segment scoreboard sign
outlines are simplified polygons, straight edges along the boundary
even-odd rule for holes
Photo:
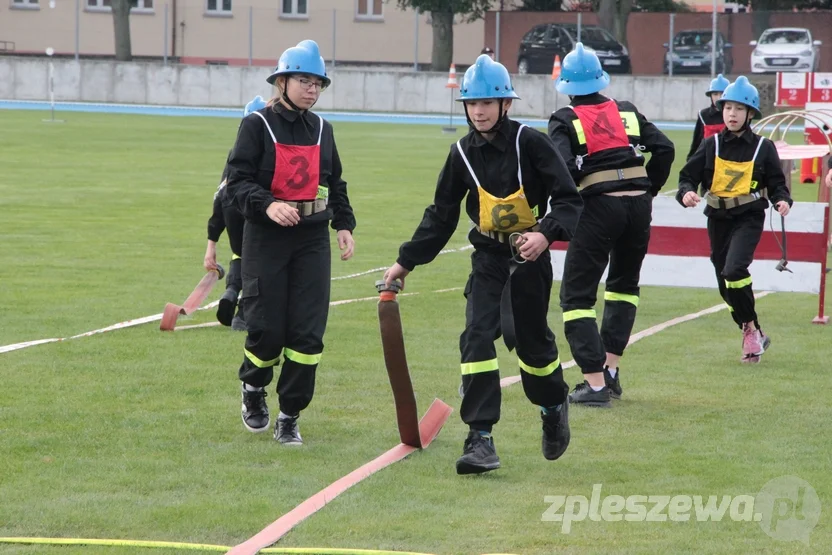
[[[775,102],[777,106],[802,107],[810,100],[810,90],[811,84],[810,80],[813,74],[809,73],[777,73],[776,78],[776,98]]]
[[[812,79],[812,84],[809,95],[809,101],[813,103],[828,103],[832,104],[832,73],[815,73],[811,74]]]

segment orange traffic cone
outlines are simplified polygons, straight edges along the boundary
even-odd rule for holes
[[[561,63],[559,55],[556,55],[554,60],[552,76],[552,80],[555,80],[559,78],[561,71]]]
[[[457,80],[455,65],[452,63],[450,67],[448,81],[446,85],[446,88],[454,89],[459,87]]]

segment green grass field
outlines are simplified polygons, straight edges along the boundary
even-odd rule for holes
[[[725,311],[664,330],[629,349],[622,368],[624,397],[611,411],[571,410],[572,444],[562,459],[550,463],[541,456],[539,418],[518,384],[504,390],[502,419],[493,434],[504,468],[480,477],[458,477],[453,469],[467,431],[456,410],[434,444],[351,488],[286,536],[276,547],[355,548],[441,554],[666,553],[832,553],[830,451],[830,329],[809,324],[816,311],[816,296],[778,293],[761,299],[757,310],[774,346],[761,364],[750,368],[739,363],[740,335]],[[217,327],[161,334],[156,323],[0,355],[0,536],[157,540],[232,545],[245,540],[313,494],[398,443],[394,409],[381,353],[375,301],[332,307],[314,402],[299,421],[306,444],[300,449],[281,448],[269,434],[252,435],[241,427],[238,370],[245,335]],[[64,337],[162,311],[166,302],[182,302],[200,278],[212,199],[238,120],[66,113],[63,124],[42,124],[42,112],[0,111],[0,345],[51,337]],[[390,265],[420,219],[453,138],[435,127],[335,123],[335,130],[358,223],[355,258],[342,263],[333,251],[334,278]],[[755,495],[768,481],[786,475],[797,476],[812,485],[824,509],[807,545],[770,538],[756,522],[628,522],[580,521],[564,534],[561,523],[543,520],[547,496],[591,495],[594,484],[602,484],[602,495]],[[436,396],[458,409],[458,336],[465,320],[462,291],[434,292],[463,286],[469,270],[468,251],[442,255],[408,277],[407,291],[420,294],[400,299],[411,371],[422,412]],[[635,331],[720,303],[716,290],[645,287]],[[0,545],[0,554],[88,554],[181,553],[170,549]],[[373,296],[379,273],[333,282],[333,301]],[[554,302],[549,315],[564,361],[572,359],[562,333],[561,310]],[[689,145],[689,132],[670,132],[679,149],[670,191]],[[503,376],[517,374],[516,359],[499,345]],[[464,247],[467,222],[462,221],[448,248]],[[797,185],[796,199],[814,200],[816,185]],[[213,311],[203,311],[179,324],[210,322]],[[227,264],[230,253],[224,236],[218,260]],[[578,369],[565,371],[570,386],[581,378]],[[276,411],[274,384],[268,401]]]

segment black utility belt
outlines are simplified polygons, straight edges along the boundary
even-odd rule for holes
[[[511,236],[515,234],[515,233],[520,234],[528,232],[537,232],[541,229],[539,224],[535,224],[534,226],[524,230],[513,232],[489,231],[483,231],[479,226],[475,226],[476,230],[483,235],[504,244],[511,244]]]
[[[327,203],[326,199],[317,199],[313,201],[287,201],[276,199],[277,202],[285,204],[293,208],[296,208],[301,216],[308,216],[325,211],[327,208]]]

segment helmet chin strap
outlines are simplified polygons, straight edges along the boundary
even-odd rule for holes
[[[750,129],[750,123],[753,117],[753,115],[750,108],[747,116],[743,125],[737,132],[739,134],[743,133],[746,130]]]
[[[491,128],[486,131],[481,132],[478,130],[469,116],[467,104],[463,102],[463,104],[467,122],[471,128],[473,128],[475,132],[482,136],[483,135],[493,133],[497,131],[505,120],[505,114],[503,109],[504,105],[504,99],[500,98],[499,101],[499,115],[497,121]]]

